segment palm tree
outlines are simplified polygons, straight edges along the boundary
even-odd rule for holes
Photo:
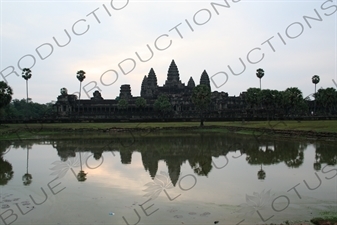
[[[81,70],[77,72],[77,78],[80,82],[79,98],[80,101],[81,95],[81,85],[82,81],[86,78],[85,75],[86,73],[82,70]],[[78,107],[78,111],[79,113],[79,109]]]
[[[314,75],[312,78],[312,83],[315,84],[315,93],[314,91],[315,95],[314,93],[315,98],[314,107],[314,111],[316,111],[316,86],[320,81],[320,77],[318,75]]]
[[[22,72],[22,76],[26,81],[26,88],[27,100],[27,104],[28,102],[28,81],[32,76],[31,72],[33,72],[28,68],[24,68]]]
[[[81,85],[82,81],[86,78],[85,75],[86,73],[82,70],[81,70],[77,72],[77,78],[80,82],[79,98],[80,101],[81,95]]]
[[[315,84],[315,94],[316,92],[316,86],[320,81],[320,77],[318,75],[314,75],[312,78],[312,83]]]
[[[256,75],[260,80],[260,90],[261,88],[261,79],[264,75],[264,70],[260,68],[258,70],[257,68]]]

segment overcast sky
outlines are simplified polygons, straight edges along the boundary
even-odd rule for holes
[[[153,68],[157,76],[159,87],[165,83],[170,62],[174,59],[179,69],[181,81],[186,84],[191,76],[197,85],[204,69],[212,77],[211,90],[223,91],[236,96],[250,87],[259,87],[259,81],[255,74],[257,68],[262,68],[266,71],[262,81],[262,88],[284,90],[289,87],[298,87],[302,90],[304,97],[314,92],[314,86],[311,81],[311,77],[316,74],[321,78],[318,88],[335,87],[332,78],[336,81],[337,43],[337,1],[303,1],[256,1],[252,0],[176,1],[169,0],[141,1],[124,0],[116,1],[38,1],[9,1],[1,1],[1,40],[0,81],[6,80],[15,92],[13,98],[21,99],[26,97],[25,81],[21,76],[21,68],[31,67],[33,76],[29,81],[29,95],[34,102],[45,103],[56,100],[62,87],[67,88],[70,94],[79,91],[79,83],[76,77],[76,72],[83,69],[86,73],[86,78],[82,84],[82,99],[91,97],[96,83],[104,99],[113,99],[118,95],[121,84],[131,84],[132,96],[139,96],[142,79]],[[70,35],[70,41],[65,31]]]

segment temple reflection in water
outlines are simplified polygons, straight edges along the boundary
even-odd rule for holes
[[[255,165],[260,166],[260,170],[257,170],[257,178],[262,180],[268,177],[268,171],[264,171],[263,166],[278,164],[283,163],[290,168],[299,168],[303,164],[304,158],[304,152],[310,143],[307,141],[298,141],[262,139],[258,141],[251,136],[200,134],[196,134],[184,137],[173,135],[158,136],[154,137],[149,136],[129,137],[123,136],[111,139],[103,138],[88,139],[84,138],[80,138],[65,140],[44,141],[46,142],[36,141],[14,142],[0,142],[0,166],[1,170],[0,179],[0,185],[6,185],[8,181],[12,179],[13,175],[13,169],[11,163],[4,159],[3,155],[10,149],[16,149],[18,148],[27,149],[27,171],[24,175],[26,184],[32,181],[27,178],[33,177],[28,172],[28,159],[29,149],[35,144],[45,144],[52,145],[56,150],[60,160],[64,162],[78,157],[79,153],[88,153],[96,160],[100,160],[103,154],[110,152],[117,155],[119,152],[121,164],[132,164],[132,153],[140,152],[144,170],[148,172],[152,179],[158,174],[158,165],[160,161],[165,162],[170,179],[175,187],[181,174],[181,168],[183,164],[187,162],[197,176],[208,176],[214,166],[212,162],[212,158],[227,157],[229,153],[244,157],[246,162],[250,165]],[[325,165],[337,165],[337,152],[335,146],[329,143],[316,141],[313,145],[315,150],[313,169],[318,171]],[[106,161],[103,163],[110,163]]]

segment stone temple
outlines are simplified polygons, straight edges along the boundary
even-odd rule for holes
[[[64,87],[55,105],[58,118],[63,119],[101,120],[108,120],[125,121],[139,120],[154,121],[163,119],[163,115],[156,110],[154,106],[155,102],[159,96],[163,95],[168,97],[172,110],[164,116],[166,120],[180,120],[184,121],[195,120],[199,119],[199,112],[196,108],[191,99],[192,92],[194,87],[199,84],[207,85],[211,89],[210,80],[206,70],[201,73],[199,83],[196,84],[191,76],[186,85],[180,80],[180,76],[178,68],[174,60],[172,60],[167,73],[167,78],[163,86],[159,86],[157,82],[157,75],[152,67],[147,76],[144,76],[141,86],[140,96],[134,97],[131,93],[131,86],[128,84],[121,85],[119,96],[114,99],[103,99],[100,92],[96,90],[90,100],[86,99],[78,100],[76,95],[68,95]],[[229,97],[228,93],[213,91],[211,94],[211,102],[208,114],[209,119],[218,119],[228,117],[236,117],[237,112],[241,114],[244,105],[244,92],[237,97]],[[142,98],[146,101],[145,105],[140,106],[136,104],[138,98]],[[119,103],[122,98],[124,102],[123,108]]]

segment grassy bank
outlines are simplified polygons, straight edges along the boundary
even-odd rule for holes
[[[85,132],[92,131],[107,132],[105,131],[114,132],[129,130],[157,129],[162,130],[177,130],[175,129],[184,130],[199,130],[200,122],[157,122],[155,123],[59,123],[37,124],[6,124],[0,125],[0,139],[13,139],[17,138],[19,133],[20,138],[30,138],[38,136],[48,135],[67,132]],[[332,136],[337,135],[337,120],[325,120],[321,121],[277,121],[237,122],[206,122],[202,132],[223,132],[230,131],[243,134],[250,134],[253,132],[263,132],[267,130],[275,132],[276,130],[281,135],[286,133],[304,135],[307,133],[318,134],[323,133],[328,136]]]

